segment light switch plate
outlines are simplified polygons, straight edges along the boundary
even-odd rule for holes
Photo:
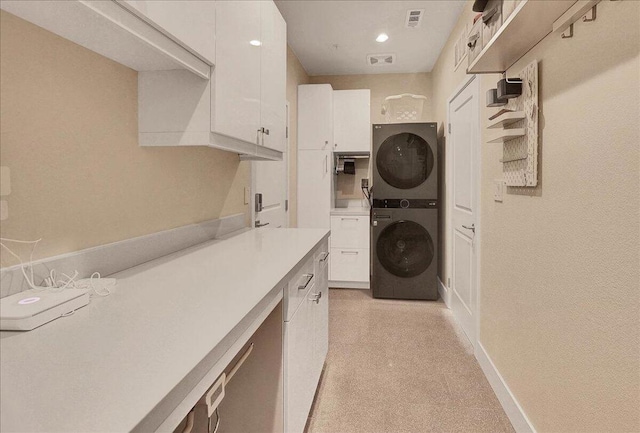
[[[245,187],[244,190],[244,204],[247,205],[250,203],[251,197],[251,191],[250,187]]]
[[[494,182],[494,201],[498,202],[502,202],[503,201],[503,197],[505,185],[505,182],[501,179],[495,179]]]

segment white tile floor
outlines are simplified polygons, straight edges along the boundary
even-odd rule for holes
[[[450,311],[440,302],[381,300],[371,298],[369,290],[330,290],[330,349],[325,368],[307,427],[308,433],[449,432],[514,432],[512,427],[473,355],[472,348],[454,321]]]

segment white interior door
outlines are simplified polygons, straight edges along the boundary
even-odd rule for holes
[[[280,228],[288,227],[288,182],[289,160],[289,142],[287,136],[282,161],[256,161],[252,163],[252,190],[254,193],[252,198],[253,210],[253,228],[268,227]],[[287,122],[286,131],[288,131],[288,120],[289,116],[288,103],[286,106],[286,113]],[[262,201],[258,205],[258,196]]]
[[[477,339],[477,280],[478,229],[479,164],[480,146],[479,111],[479,91],[478,78],[474,77],[449,103],[449,117],[450,129],[446,151],[451,155],[450,171],[451,191],[449,198],[451,205],[451,238],[452,249],[451,253],[452,265],[451,273],[452,279],[451,309],[470,341],[475,347]]]

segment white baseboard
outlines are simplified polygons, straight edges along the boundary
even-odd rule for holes
[[[478,340],[476,348],[475,355],[486,377],[493,389],[504,410],[516,432],[521,433],[536,433],[536,431],[503,378],[495,366],[482,344]]]
[[[451,295],[450,290],[446,287],[440,279],[438,276],[438,291],[441,298],[444,302],[448,309],[449,307],[450,309]]]
[[[338,281],[329,281],[328,284],[329,288],[352,289],[359,289],[366,290],[370,289],[370,282],[360,282]]]

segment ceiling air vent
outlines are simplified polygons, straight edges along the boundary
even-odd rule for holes
[[[408,28],[415,28],[420,27],[425,10],[423,9],[416,9],[414,10],[408,10],[407,13],[405,26]]]
[[[396,54],[371,54],[367,56],[367,63],[372,66],[376,66],[389,65],[394,64],[396,60]]]

